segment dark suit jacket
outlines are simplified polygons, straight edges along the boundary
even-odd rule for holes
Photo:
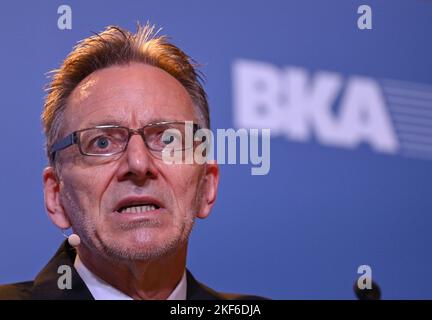
[[[76,254],[76,251],[65,241],[60,247],[54,256],[36,277],[33,281],[22,282],[13,284],[4,285],[0,285],[0,300],[10,299],[17,300],[44,300],[48,299],[57,300],[92,300],[94,299],[87,287],[73,266]],[[255,296],[233,294],[221,293],[215,291],[200,283],[191,274],[187,269],[187,300],[214,300],[237,299],[243,299],[250,300],[263,298]],[[57,272],[60,265],[67,265],[71,267],[72,273],[72,289],[59,289],[57,283],[58,279],[62,275]]]

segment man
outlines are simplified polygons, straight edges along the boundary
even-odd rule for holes
[[[219,177],[219,169],[216,163],[193,164],[169,163],[163,161],[163,151],[174,142],[174,136],[166,137],[165,132],[174,128],[184,139],[186,122],[193,123],[193,129],[210,127],[208,103],[197,72],[188,56],[162,36],[155,36],[153,27],[146,25],[133,34],[118,27],[109,27],[103,32],[80,42],[65,60],[60,69],[56,70],[49,86],[42,117],[47,140],[48,166],[43,173],[45,203],[48,215],[54,224],[62,230],[72,228],[73,233],[34,281],[0,286],[0,299],[202,299],[251,298],[255,297],[219,293],[197,282],[185,267],[188,240],[195,218],[207,218],[215,201]],[[69,284],[58,270],[70,270],[71,280]],[[185,143],[179,143],[176,150],[185,151]]]

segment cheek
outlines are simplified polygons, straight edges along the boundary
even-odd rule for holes
[[[93,167],[92,170],[72,169],[66,169],[66,173],[63,178],[63,191],[64,200],[68,203],[72,210],[85,211],[91,209],[100,203],[103,192],[106,188],[106,184],[103,179],[104,175]]]
[[[79,189],[76,188],[68,182],[63,185],[65,186],[60,190],[60,195],[61,203],[66,213],[72,220],[73,223],[77,215],[82,215],[82,211],[84,210],[86,201],[80,193]]]
[[[203,171],[201,167],[190,165],[171,165],[169,170],[165,170],[167,179],[170,186],[179,206],[187,211],[189,209],[193,209],[195,210],[199,203],[202,193],[201,189],[202,185],[201,181],[203,177]]]

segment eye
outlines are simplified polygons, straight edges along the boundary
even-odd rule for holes
[[[127,143],[128,139],[128,130],[125,128],[108,127],[106,128],[92,128],[84,130],[79,138],[80,146],[81,150],[84,154],[97,155],[103,155],[112,154],[123,151],[124,148]]]
[[[113,152],[112,150],[115,146],[115,141],[110,136],[102,134],[103,135],[99,135],[92,137],[84,137],[84,138],[81,142],[82,147],[84,151],[85,152],[93,154],[108,153]]]
[[[146,142],[149,148],[155,151],[160,151],[164,150],[167,146],[170,149],[182,149],[183,137],[182,132],[176,128],[169,127],[163,126],[159,126],[151,128],[145,133],[147,138]]]
[[[110,142],[108,138],[103,136],[102,137],[98,137],[95,141],[96,146],[101,149],[104,149],[108,147]]]
[[[172,134],[164,134],[166,135],[162,135],[162,140],[161,138],[163,144],[167,145],[171,144],[176,139],[174,135]]]

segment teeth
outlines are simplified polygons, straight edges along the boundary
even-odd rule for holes
[[[118,212],[123,213],[140,213],[149,211],[154,210],[156,210],[156,206],[152,205],[137,205],[139,206],[134,206],[123,208]]]

